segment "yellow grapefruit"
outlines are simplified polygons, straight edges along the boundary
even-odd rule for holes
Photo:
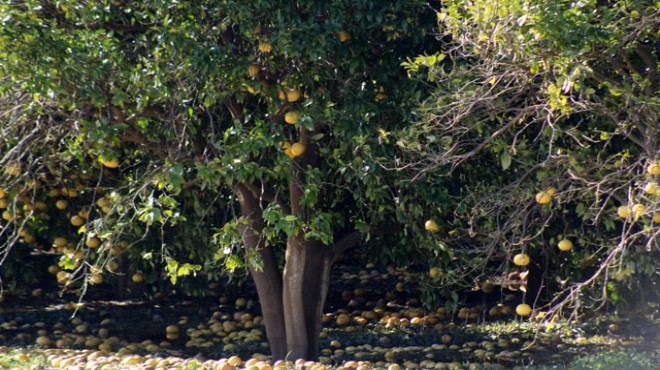
[[[135,283],[142,283],[144,281],[144,277],[143,275],[139,273],[134,273],[136,274],[132,275],[132,281]]]
[[[646,210],[646,206],[642,204],[639,203],[634,205],[633,204],[632,211],[635,216],[639,216],[645,212]]]
[[[248,75],[252,78],[256,77],[260,70],[259,66],[254,64],[250,64],[248,67]]]
[[[521,254],[516,254],[513,259],[514,264],[518,266],[527,266],[530,262],[530,258],[527,254],[523,253],[519,253]]]
[[[263,53],[270,53],[272,50],[272,45],[268,42],[263,42],[258,45],[259,52],[260,51]]]
[[[531,312],[531,307],[527,304],[522,303],[524,304],[519,304],[516,308],[516,313],[521,316],[526,316],[530,314]]]
[[[440,228],[434,220],[430,219],[425,222],[425,229],[428,231],[433,232],[437,232],[441,229]]]
[[[649,164],[647,168],[647,172],[651,175],[659,175],[660,173],[660,164],[654,163],[650,164]]]
[[[632,212],[632,207],[622,205],[617,208],[617,215],[621,218],[627,218],[631,216]]]
[[[648,194],[653,195],[657,194],[658,186],[659,185],[655,182],[650,182],[646,184],[644,188],[644,192]]]
[[[298,121],[300,119],[300,115],[295,111],[291,111],[286,113],[284,118],[286,123],[290,124],[291,125],[295,125]]]
[[[304,144],[298,142],[298,143],[293,143],[290,149],[294,157],[296,157],[303,154],[306,148]]]
[[[573,244],[570,240],[566,239],[562,239],[558,244],[558,248],[562,251],[569,251],[573,248]]]
[[[549,204],[552,200],[552,195],[546,191],[541,191],[536,194],[535,198],[536,202],[542,205]]]

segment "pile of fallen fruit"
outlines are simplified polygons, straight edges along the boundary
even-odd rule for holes
[[[328,299],[318,361],[270,362],[269,351],[255,296],[243,293],[218,292],[218,298],[193,299],[174,296],[150,301],[90,301],[73,305],[52,297],[28,306],[30,299],[10,296],[0,306],[0,357],[4,352],[18,368],[23,355],[26,365],[36,353],[41,354],[44,368],[117,369],[131,368],[148,369],[248,369],[253,370],[298,368],[313,369],[465,369],[505,368],[543,364],[563,364],[578,354],[596,349],[631,345],[652,348],[659,348],[660,337],[657,325],[642,325],[612,318],[585,325],[557,322],[550,325],[530,322],[529,317],[515,316],[515,301],[507,302],[503,296],[497,301],[461,306],[453,313],[444,306],[431,310],[425,309],[415,295],[420,274],[392,268],[378,269],[371,264],[363,268],[339,266],[333,274],[333,287],[337,288]]]

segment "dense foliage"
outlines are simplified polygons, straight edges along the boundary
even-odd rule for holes
[[[376,158],[391,156],[396,147],[386,136],[409,120],[411,103],[422,94],[417,82],[408,79],[400,65],[405,56],[422,53],[435,17],[424,2],[413,0],[391,2],[335,0],[299,3],[286,1],[165,1],[133,2],[25,1],[0,4],[0,42],[1,178],[3,218],[0,255],[6,282],[32,277],[19,270],[35,249],[59,256],[59,267],[50,268],[64,288],[81,291],[108,280],[142,271],[134,280],[162,284],[161,272],[165,270],[173,283],[185,276],[203,273],[212,282],[224,268],[249,267],[265,308],[291,304],[283,310],[299,321],[306,299],[315,300],[307,326],[316,326],[322,306],[330,267],[340,254],[368,237],[395,232],[418,216],[401,211],[406,195],[396,192],[394,177],[377,164]],[[290,339],[302,349],[307,339]],[[265,312],[267,331],[274,322]],[[306,330],[295,322],[298,337]],[[323,268],[306,267],[322,260]],[[317,281],[321,287],[302,287]],[[303,298],[303,290],[317,292]],[[315,275],[303,279],[298,274]]]
[[[660,160],[660,10],[656,1],[590,1],[480,0],[468,2],[447,0],[439,16],[447,53],[421,56],[405,63],[410,73],[435,85],[435,94],[421,109],[422,118],[398,142],[408,153],[407,167],[419,183],[443,174],[457,185],[452,194],[457,208],[445,208],[449,227],[461,238],[471,237],[476,247],[462,261],[487,279],[496,269],[505,274],[522,268],[513,264],[512,257],[519,252],[531,255],[532,266],[543,272],[546,300],[555,307],[594,308],[605,302],[625,304],[623,292],[640,301],[657,299],[658,269],[660,206],[657,164]],[[493,260],[505,261],[493,268]]]

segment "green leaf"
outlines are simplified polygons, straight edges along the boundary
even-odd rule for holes
[[[502,169],[505,170],[507,170],[511,165],[512,161],[512,157],[508,151],[506,151],[502,153],[500,157]]]

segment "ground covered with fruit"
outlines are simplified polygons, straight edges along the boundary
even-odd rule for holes
[[[453,311],[443,305],[433,309],[424,308],[418,297],[418,285],[423,272],[414,273],[406,270],[368,265],[364,267],[338,266],[333,275],[333,287],[325,314],[319,361],[275,362],[271,361],[256,297],[249,293],[250,289],[215,288],[214,297],[199,299],[170,294],[158,299],[110,301],[89,298],[78,304],[68,303],[54,294],[36,297],[8,294],[0,307],[0,368],[135,369],[334,369],[435,369],[556,368],[591,368],[590,361],[606,368],[653,368],[660,360],[660,334],[657,312],[625,317],[612,315],[597,316],[578,322],[561,322],[543,324],[515,315],[516,295],[500,295],[496,301],[477,296],[470,299]]]

